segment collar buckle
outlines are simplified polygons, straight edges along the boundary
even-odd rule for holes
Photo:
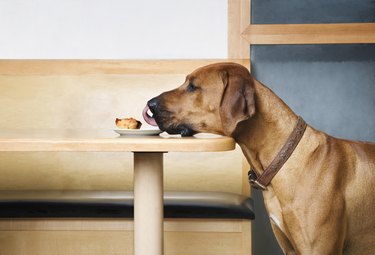
[[[262,190],[266,190],[267,188],[266,186],[258,182],[258,178],[254,170],[252,169],[250,169],[248,173],[248,177],[249,183],[252,187],[259,190],[259,189]]]

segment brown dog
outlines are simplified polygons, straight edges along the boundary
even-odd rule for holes
[[[369,143],[340,140],[307,126],[299,143],[277,174],[263,193],[266,206],[276,237],[285,254],[327,255],[338,254],[375,254],[375,143]],[[145,120],[172,134],[192,135],[198,132],[209,132],[233,137],[240,146],[245,156],[257,175],[260,176],[271,163],[293,131],[298,118],[288,106],[268,88],[253,78],[247,69],[240,65],[232,63],[222,63],[201,67],[186,77],[186,81],[177,89],[163,93],[149,101],[145,112],[150,108],[153,114],[153,118],[145,114]]]

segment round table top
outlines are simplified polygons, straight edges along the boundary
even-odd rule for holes
[[[232,138],[208,134],[198,134],[192,137],[188,137],[172,136],[165,133],[154,136],[138,136],[130,135],[121,136],[117,134],[112,130],[89,130],[85,129],[77,130],[52,129],[46,130],[31,130],[14,129],[10,130],[1,130],[0,135],[0,151],[92,151],[115,152],[113,151],[148,152],[166,152],[170,151],[179,152],[227,151],[235,149],[235,143]]]

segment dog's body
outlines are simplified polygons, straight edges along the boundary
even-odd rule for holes
[[[266,206],[273,230],[280,245],[286,254],[326,255],[339,254],[375,255],[375,143],[357,142],[337,139],[308,126],[301,140],[290,157],[263,193]],[[148,105],[154,114],[154,119],[160,128],[170,133],[180,133],[184,135],[191,135],[198,132],[208,132],[231,136],[240,146],[249,163],[259,176],[272,161],[291,133],[297,121],[297,117],[284,102],[269,89],[251,77],[247,69],[239,65],[230,63],[210,65],[199,69],[188,76],[184,84],[149,101]]]

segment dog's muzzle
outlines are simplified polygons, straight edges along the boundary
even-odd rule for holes
[[[143,111],[143,117],[145,121],[149,124],[153,126],[159,126],[160,130],[165,131],[170,134],[179,134],[184,137],[187,136],[191,136],[197,133],[193,128],[186,124],[179,124],[173,123],[170,119],[171,113],[165,110],[162,110],[159,103],[156,98],[152,98],[147,104]],[[152,116],[148,113],[151,112]]]

